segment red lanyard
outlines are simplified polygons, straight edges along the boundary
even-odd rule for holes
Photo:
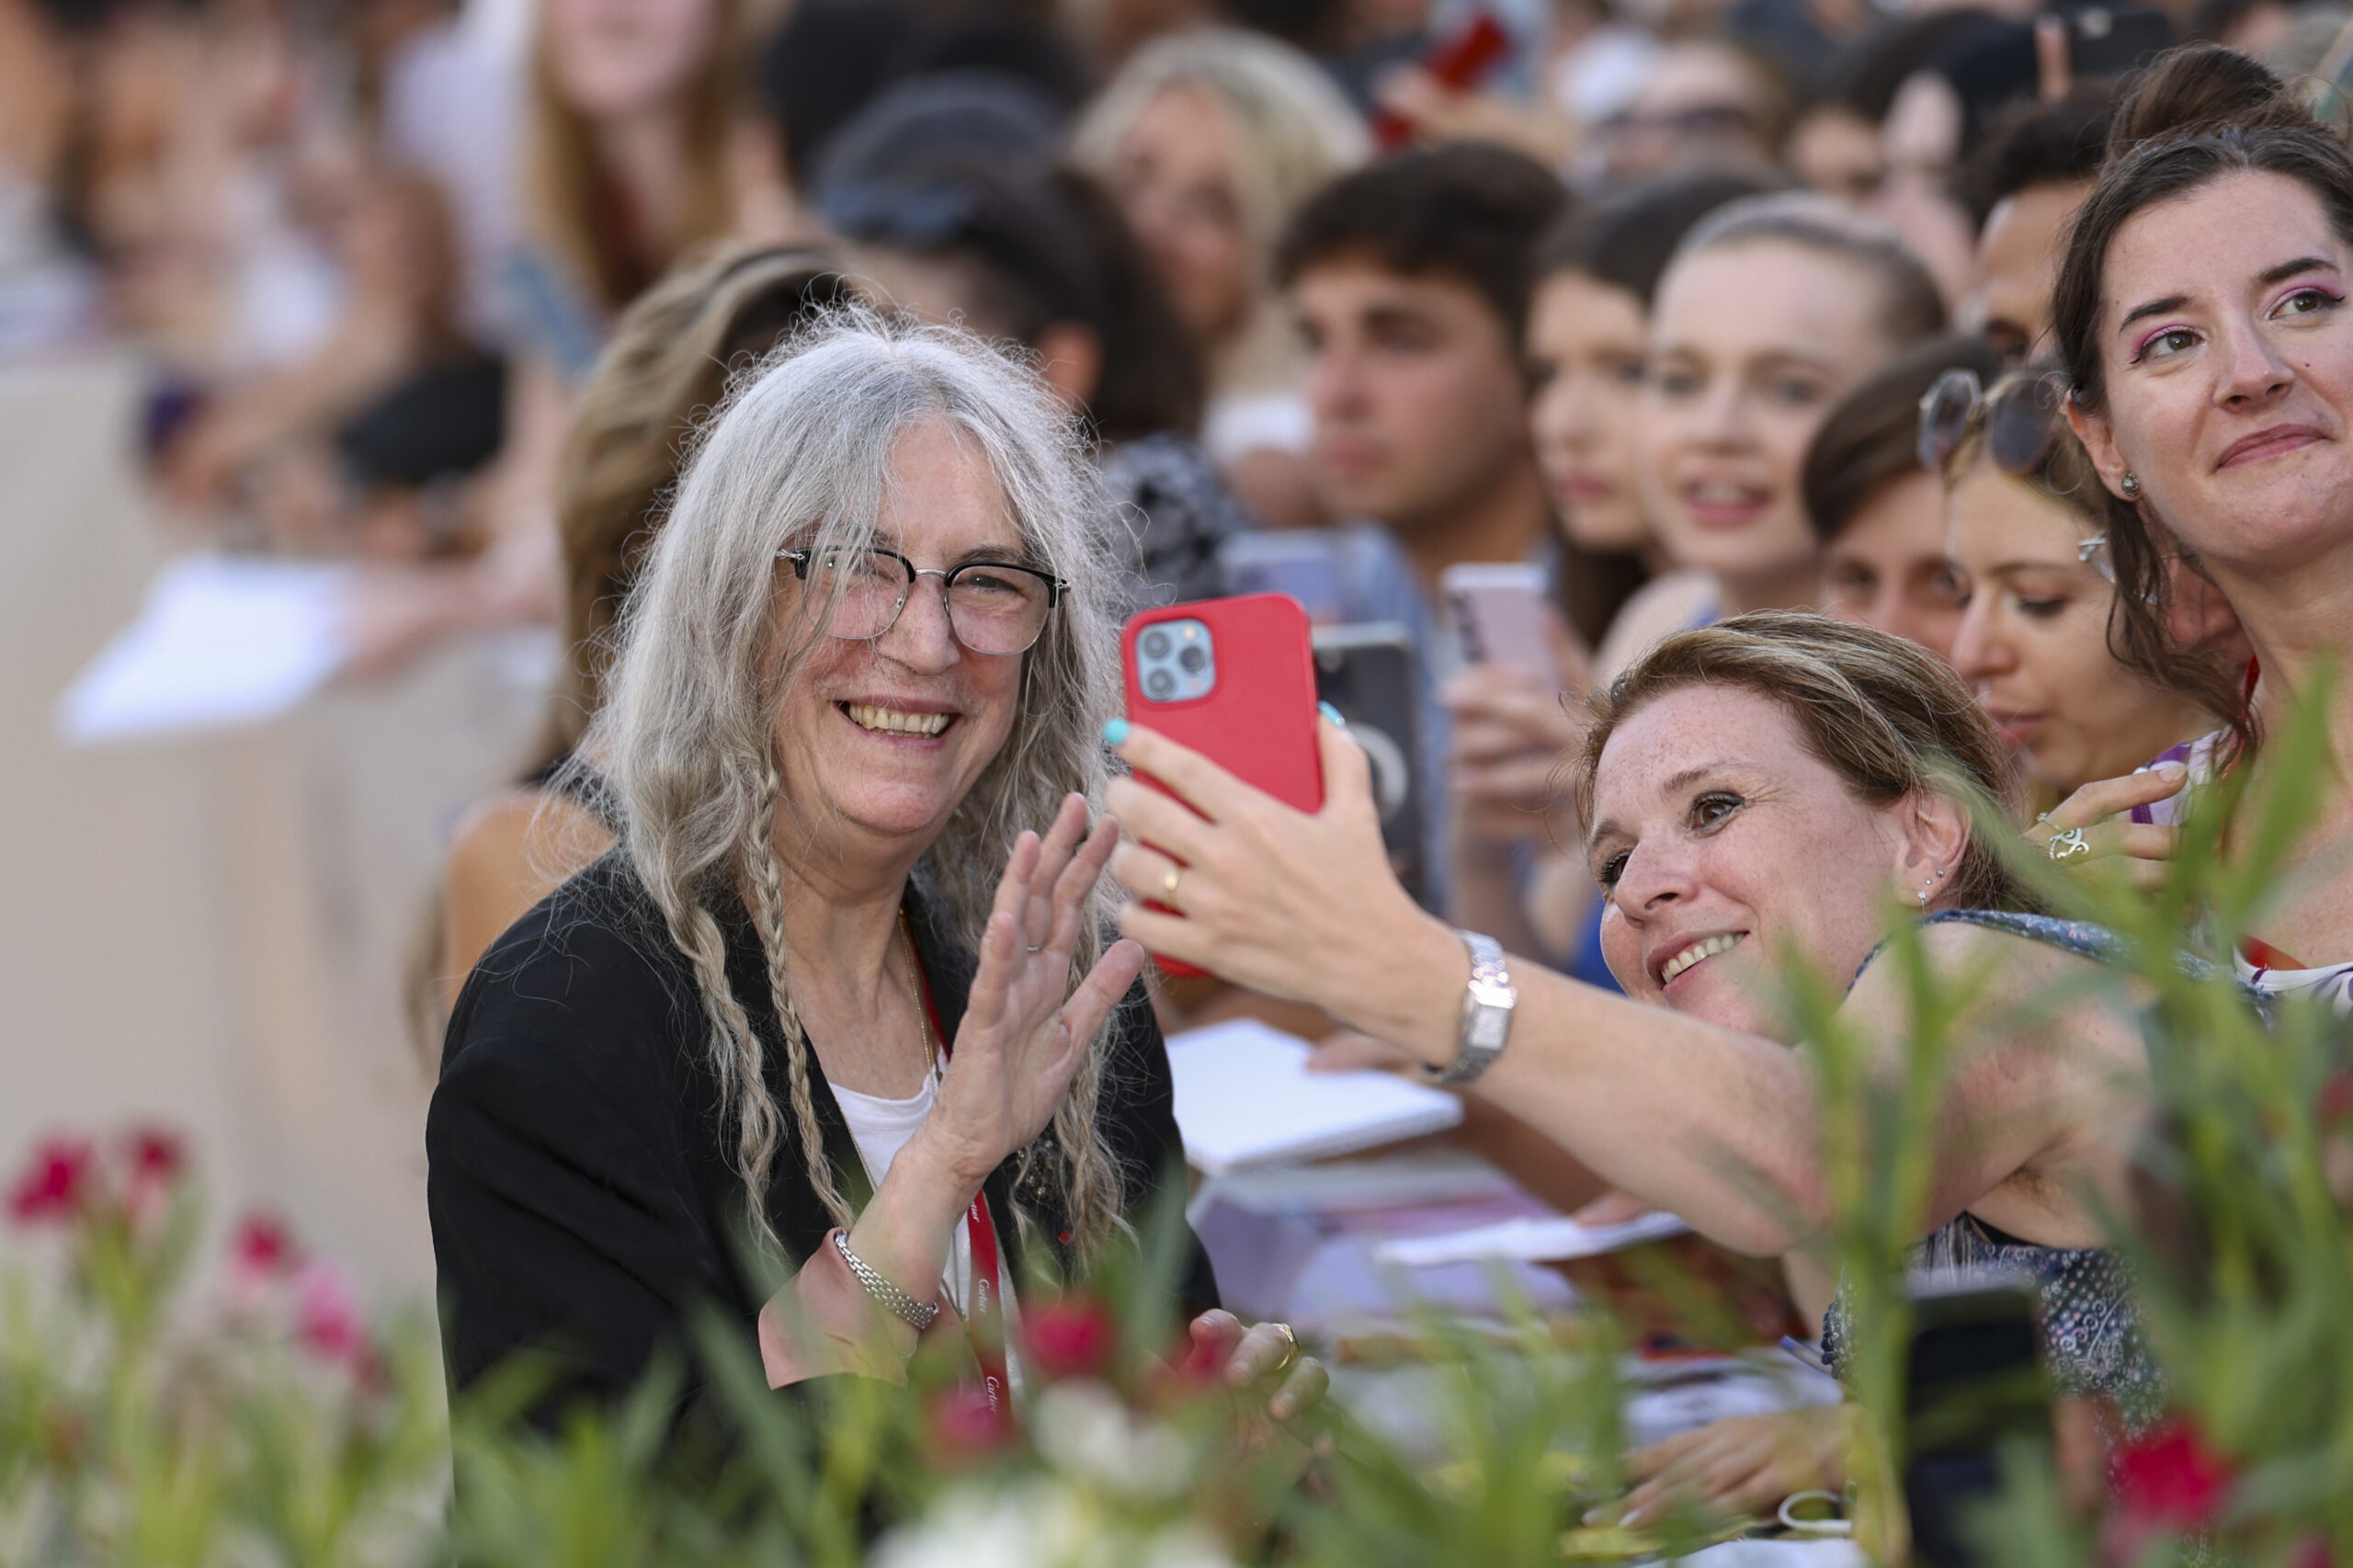
[[[983,1190],[975,1194],[968,1207],[967,1221],[973,1267],[973,1278],[966,1319],[968,1335],[980,1367],[985,1396],[992,1411],[1003,1415],[1009,1388],[1001,1294],[998,1239]],[[928,1021],[945,1061],[953,1047],[942,1025],[927,976],[918,960],[916,967]]]

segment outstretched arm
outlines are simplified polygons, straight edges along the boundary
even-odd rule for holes
[[[1141,728],[1119,748],[1131,764],[1176,790],[1182,804],[1130,779],[1116,782],[1111,802],[1131,838],[1112,858],[1113,875],[1142,897],[1162,898],[1169,870],[1178,869],[1177,915],[1131,904],[1122,926],[1152,950],[1195,963],[1245,986],[1315,1004],[1435,1068],[1452,1062],[1470,960],[1455,932],[1416,908],[1387,870],[1363,755],[1334,726],[1323,731],[1326,807],[1310,816],[1243,784],[1200,756]],[[1826,1219],[1817,1097],[1804,1057],[1784,1044],[1614,996],[1523,961],[1512,966],[1519,998],[1509,1049],[1475,1086],[1556,1140],[1611,1184],[1673,1210],[1723,1244],[1752,1253],[1782,1253],[1806,1241]],[[2024,1028],[1988,1006],[1962,1024],[1963,1064],[1948,1095],[1926,1230],[2060,1145],[2071,1129],[2058,1088],[2060,1019]],[[1938,965],[1965,967],[1993,941],[2014,969],[2007,994],[2023,994],[2052,965],[2083,961],[1998,933],[1942,926],[1927,935]],[[1893,976],[1874,971],[1855,986],[1843,1015],[1887,1066],[1898,1062],[1909,1035],[1909,1005]]]

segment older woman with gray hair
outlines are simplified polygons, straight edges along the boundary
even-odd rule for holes
[[[429,1194],[452,1381],[462,1388],[517,1349],[551,1352],[559,1379],[541,1413],[624,1395],[699,1302],[716,1304],[756,1347],[772,1388],[842,1372],[898,1380],[921,1340],[963,1346],[993,1402],[1019,1386],[1019,1291],[1035,1278],[1077,1274],[1120,1241],[1182,1162],[1165,1049],[1139,980],[1142,950],[1106,937],[1112,911],[1097,883],[1118,828],[1088,818],[1107,779],[1099,727],[1117,704],[1114,608],[1123,599],[1099,492],[1065,417],[1032,377],[969,337],[845,312],[829,318],[737,390],[706,431],[625,615],[608,701],[582,751],[619,830],[619,846],[513,926],[479,963],[454,1012],[428,1125]],[[1266,1384],[1278,1421],[1319,1397],[1324,1375],[1276,1324],[1247,1330],[1217,1310],[1207,1258],[1191,1237],[1179,1293],[1199,1354],[1219,1356],[1234,1385]],[[760,1253],[798,1265],[780,1290],[754,1285]]]

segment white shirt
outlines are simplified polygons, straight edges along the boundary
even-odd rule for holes
[[[895,1159],[921,1126],[935,1102],[938,1079],[927,1074],[920,1093],[910,1099],[890,1099],[860,1094],[833,1085],[834,1094],[873,1185],[879,1188]],[[957,1224],[942,1284],[958,1312],[968,1317],[974,1273],[969,1212]],[[1004,1253],[999,1249],[999,1297],[1004,1312],[1008,1380],[1017,1397],[1022,1392],[1023,1380],[1016,1347],[1019,1317],[1012,1279],[1006,1275]]]

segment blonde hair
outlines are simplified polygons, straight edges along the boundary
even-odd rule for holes
[[[685,183],[684,224],[663,253],[637,258],[616,255],[599,225],[598,208],[608,196],[608,178],[598,155],[592,121],[565,99],[553,75],[543,5],[535,29],[529,76],[530,107],[524,171],[524,207],[532,233],[602,313],[620,310],[680,256],[725,234],[735,222],[729,180],[742,52],[745,45],[745,0],[707,0],[715,12],[709,47],[690,81],[681,90]],[[630,265],[639,259],[645,264],[642,275]]]
[[[1273,256],[1292,213],[1313,191],[1367,159],[1370,144],[1363,121],[1312,58],[1272,38],[1232,27],[1204,27],[1165,35],[1138,49],[1083,115],[1071,135],[1073,161],[1100,177],[1111,178],[1120,144],[1151,105],[1165,91],[1182,88],[1199,92],[1222,109],[1237,141],[1234,177],[1244,232],[1250,246],[1256,291],[1262,301],[1272,290]],[[1275,312],[1259,308],[1231,344],[1215,352],[1218,389],[1279,369],[1290,347],[1288,327]]]
[[[758,937],[784,1053],[790,1115],[812,1185],[838,1223],[854,1219],[823,1146],[812,1097],[808,1040],[794,1013],[773,827],[784,790],[774,738],[776,715],[824,642],[831,605],[808,601],[782,626],[776,618],[778,552],[790,545],[857,549],[871,542],[900,436],[926,424],[949,426],[990,468],[1030,561],[1070,584],[1039,642],[1023,658],[1019,700],[1006,742],[960,803],[923,863],[946,927],[976,951],[999,874],[1023,828],[1043,825],[1074,789],[1098,802],[1107,774],[1099,727],[1117,703],[1116,619],[1120,590],[1107,501],[1074,424],[1036,378],[973,337],[848,307],[832,310],[741,381],[704,432],[624,614],[607,699],[587,741],[629,858],[676,949],[692,966],[754,1233],[781,1251],[764,1202],[786,1115],[767,1088],[767,1051],[729,983],[719,913],[740,897]],[[1125,1231],[1122,1174],[1096,1125],[1108,1029],[1094,1043],[1048,1132],[1021,1153],[1017,1192],[1040,1176],[1054,1187],[1082,1250]],[[1072,964],[1074,981],[1097,959],[1115,905],[1102,890]],[[1016,1201],[1017,1222],[1027,1233],[1034,1221]]]
[[[1973,809],[1990,804],[2006,823],[2017,817],[2022,795],[2013,758],[1969,688],[1947,664],[1912,642],[1875,629],[1804,611],[1754,611],[1666,637],[1588,700],[1595,719],[1572,763],[1573,790],[1581,818],[1591,823],[1598,766],[1610,737],[1634,712],[1671,692],[1699,686],[1745,688],[1778,703],[1795,722],[1809,752],[1839,774],[1854,799],[1882,808],[1920,791],[1942,794]],[[1944,896],[1959,908],[2030,909],[2035,906],[1986,835],[1974,828]]]
[[[559,674],[541,756],[551,762],[570,754],[600,703],[608,638],[627,585],[658,524],[656,505],[675,483],[697,425],[722,397],[730,377],[767,352],[808,312],[856,297],[857,290],[835,256],[815,247],[734,247],[674,271],[625,311],[581,391],[563,448],[555,506],[563,565],[563,632],[569,657]]]

